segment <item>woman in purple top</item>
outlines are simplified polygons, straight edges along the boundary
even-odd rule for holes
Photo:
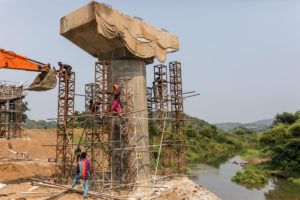
[[[114,85],[113,87],[114,91],[113,92],[114,98],[113,103],[111,108],[111,112],[116,111],[118,112],[118,116],[121,117],[122,115],[122,111],[120,103],[120,98],[121,94],[120,89],[118,85]]]

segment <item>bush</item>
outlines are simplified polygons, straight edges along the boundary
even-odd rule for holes
[[[260,189],[264,188],[267,183],[269,178],[266,172],[260,169],[258,169],[253,166],[246,166],[243,172],[237,172],[235,176],[233,176],[231,180],[244,186],[249,189],[254,189],[252,188]]]
[[[272,162],[273,166],[279,166],[279,168],[283,170],[287,170],[300,171],[300,131],[300,122],[298,118],[300,114],[298,111],[297,113],[297,121],[292,124],[278,124],[272,128],[268,130],[263,133],[260,139],[261,144],[265,146],[265,150],[271,152]],[[289,114],[285,113],[284,116],[291,116]]]
[[[300,178],[298,178],[290,177],[288,180],[288,181],[296,184],[300,184]]]

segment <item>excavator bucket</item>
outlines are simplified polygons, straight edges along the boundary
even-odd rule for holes
[[[50,71],[46,71],[42,72],[36,76],[36,77],[29,87],[28,86],[27,90],[32,91],[45,91],[50,90],[55,88],[57,83],[56,74],[54,70],[48,70]]]

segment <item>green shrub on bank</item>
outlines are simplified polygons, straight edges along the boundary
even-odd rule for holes
[[[246,167],[245,167],[243,172],[239,171],[240,172],[237,172],[235,176],[233,176],[231,180],[235,182],[244,186],[249,189],[260,189],[264,188],[267,183],[269,178],[267,173],[264,171],[260,169],[256,168],[252,166],[248,166]]]
[[[264,132],[261,137],[260,140],[261,145],[263,145],[265,150],[271,152],[272,164],[279,167],[279,169],[284,170],[289,170],[296,171],[300,172],[300,129],[300,120],[299,122],[300,113],[298,111],[294,116],[294,120],[290,120],[293,114],[286,114],[288,113],[281,114],[277,114],[276,117],[278,118],[273,125],[273,127]]]
[[[300,184],[300,178],[298,178],[290,177],[288,180],[288,181],[296,184]]]

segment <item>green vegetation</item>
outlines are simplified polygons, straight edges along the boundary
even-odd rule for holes
[[[265,198],[268,200],[297,200],[299,199],[300,189],[299,185],[294,183],[285,181],[278,179],[274,179],[273,182],[276,187],[275,187],[271,190],[270,190],[266,193],[265,194]]]
[[[257,175],[261,172],[283,177],[295,176],[298,177],[300,172],[300,113],[298,110],[295,114],[286,112],[277,114],[270,128],[261,133],[253,134],[252,137],[256,136],[256,140],[252,139],[253,142],[252,147],[243,152],[241,155],[245,160],[258,160],[262,158],[269,158],[270,162],[268,162],[257,164],[248,164],[243,173],[239,172],[232,178],[232,180],[249,188],[253,186],[262,187],[263,185],[259,182],[264,180],[265,176]],[[290,183],[300,183],[300,178],[289,178]],[[248,137],[244,137],[245,140]],[[258,181],[256,185],[255,181]]]
[[[216,126],[226,132],[230,131],[237,128],[245,128],[249,130],[256,131],[263,131],[265,130],[272,124],[273,120],[274,119],[266,119],[264,120],[260,120],[255,122],[249,123],[230,123],[232,122],[224,123],[219,123],[215,124]]]
[[[248,166],[246,167],[245,167],[243,172],[236,172],[238,173],[234,176],[233,176],[231,180],[240,184],[244,186],[249,189],[254,189],[252,188],[260,189],[264,188],[267,183],[269,178],[267,173],[263,170],[260,169],[253,166]]]
[[[24,128],[29,129],[47,129],[56,128],[57,126],[57,125],[56,121],[52,121],[38,120],[39,121],[29,119],[25,113],[27,111],[31,109],[28,109],[28,105],[26,101],[22,106],[23,108],[24,113],[22,117],[24,124]],[[83,117],[82,116],[86,113],[82,112],[76,111],[74,113],[75,119],[74,124],[74,128],[84,128],[84,122],[85,118]]]
[[[225,133],[217,127],[197,118],[187,116],[186,118],[188,119],[185,124],[185,131],[186,139],[188,146],[187,155],[190,162],[198,161],[217,166],[224,162],[229,158],[237,154],[247,148],[250,148],[257,143],[258,140],[256,134],[254,132],[244,128],[237,128],[227,133]]]
[[[27,117],[26,112],[30,110],[28,107],[28,102],[22,102],[21,106],[22,114],[21,120],[22,122],[26,122],[26,120],[28,119],[28,115]]]
[[[24,128],[29,129],[47,129],[56,128],[57,124],[56,121],[48,121],[48,122],[44,120],[40,120],[36,121],[34,120],[26,119],[25,123],[24,124]]]
[[[86,114],[85,112],[75,111],[74,114],[75,119],[74,120],[74,128],[84,128],[85,119],[84,115]]]
[[[290,177],[288,180],[289,182],[297,184],[300,184],[300,178],[298,178]]]
[[[272,162],[273,165],[277,166],[282,170],[287,170],[296,171],[300,172],[300,113],[296,112],[295,114],[288,113],[284,113],[276,115],[272,128],[269,129],[263,133],[260,139],[260,144],[264,147],[263,151],[269,151],[271,156]]]
[[[187,162],[200,162],[212,165],[217,167],[221,164],[227,161],[229,158],[234,156],[244,149],[244,148],[249,147],[254,143],[252,140],[257,140],[256,136],[250,136],[254,133],[245,129],[238,129],[234,130],[229,133],[225,133],[220,129],[213,125],[208,123],[203,120],[185,115],[184,118],[186,119],[184,123],[185,139],[187,150]],[[157,123],[153,123],[149,125],[149,132],[150,144],[159,144],[161,139],[161,131]],[[159,147],[154,147],[152,150],[153,154],[153,158],[157,158],[159,150]],[[168,135],[168,140],[178,140],[178,135],[172,135]],[[165,131],[172,132],[172,131],[168,125]],[[150,165],[155,166],[155,161]],[[169,163],[164,165],[169,165]]]
[[[261,151],[260,151],[256,149],[248,149],[244,151],[241,153],[241,158],[244,160],[250,160],[252,159],[261,157]]]

